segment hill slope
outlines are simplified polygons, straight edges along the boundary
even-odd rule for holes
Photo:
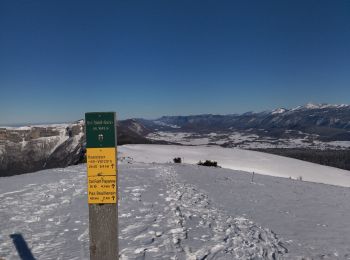
[[[136,162],[139,155],[123,148],[119,168],[119,193],[120,249],[121,259],[170,259],[175,256],[179,259],[286,259],[300,259],[305,256],[314,259],[346,259],[350,257],[350,229],[347,224],[350,217],[350,192],[348,188],[299,181],[256,174],[252,183],[250,174],[226,169],[203,167],[192,165],[183,165]],[[21,234],[27,243],[34,257],[38,259],[88,259],[88,215],[86,192],[86,165],[80,165],[61,169],[54,169],[23,175],[2,178],[0,184],[0,257],[7,259],[18,259],[18,253],[9,235]],[[313,173],[320,169],[310,167],[309,171]]]
[[[197,164],[199,161],[212,160],[217,161],[219,166],[230,169],[243,171],[251,173],[253,172],[265,175],[288,178],[299,179],[306,181],[350,187],[350,171],[343,170],[336,168],[324,166],[299,160],[255,151],[238,149],[230,149],[214,146],[210,147],[196,146],[158,145],[126,145],[119,148],[121,155],[125,157],[132,155],[135,161],[150,163],[154,162],[159,163],[163,163],[172,162],[173,158],[177,157],[181,157],[185,163]]]

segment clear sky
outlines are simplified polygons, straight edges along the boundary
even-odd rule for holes
[[[0,5],[0,124],[68,121],[83,118],[85,111],[116,111],[121,119],[134,117],[155,118],[162,115],[180,115],[211,113],[228,114],[272,109],[276,107],[292,107],[309,102],[322,103],[350,103],[350,1],[295,0],[257,1],[248,0],[236,1],[173,0],[147,1],[121,0],[105,1],[1,0]]]

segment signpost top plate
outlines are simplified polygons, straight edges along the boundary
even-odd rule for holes
[[[86,136],[86,148],[98,148],[111,147],[115,147],[116,143],[115,130],[115,119],[116,117],[115,112],[90,112],[85,114]]]

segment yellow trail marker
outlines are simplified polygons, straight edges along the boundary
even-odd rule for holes
[[[111,175],[115,176],[117,171],[116,160],[116,148],[87,148],[87,168],[88,176],[102,176]]]
[[[88,202],[89,204],[98,203],[116,203],[117,199],[116,187],[117,181],[117,177],[115,176],[89,176],[88,179]]]

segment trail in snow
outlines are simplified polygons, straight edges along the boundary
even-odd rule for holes
[[[121,259],[247,259],[255,257],[255,259],[273,259],[285,253],[286,249],[273,232],[262,228],[247,219],[229,215],[215,206],[204,192],[192,185],[181,182],[174,167],[170,165],[122,164],[120,168],[120,187],[119,235]],[[85,164],[64,169],[53,169],[25,175],[2,178],[0,185],[0,256],[8,260],[18,259],[18,253],[10,238],[11,234],[21,233],[36,259],[88,259],[88,215],[86,193],[86,177]]]
[[[283,244],[271,230],[261,228],[246,218],[230,216],[213,205],[208,196],[193,185],[186,184],[178,180],[176,172],[172,166],[159,166],[151,170],[157,172],[155,178],[150,178],[147,172],[151,169],[143,169],[143,175],[138,177],[143,177],[144,186],[138,186],[139,180],[134,179],[135,185],[126,188],[125,192],[122,196],[121,205],[131,208],[128,214],[121,215],[121,231],[120,242],[122,246],[121,259],[234,259],[277,259],[288,251]],[[154,195],[160,197],[153,199]]]
[[[347,223],[349,218],[350,194],[348,188],[302,182],[260,175],[256,175],[254,184],[250,182],[250,175],[229,170],[187,165],[135,163],[129,158],[120,163],[119,172],[119,239],[120,259],[301,259],[303,255],[315,259],[350,259],[350,253]],[[36,259],[89,259],[88,210],[86,190],[86,164],[62,169],[52,169],[30,174],[1,178],[0,185],[0,257],[9,260],[20,258],[9,235],[21,233]]]

